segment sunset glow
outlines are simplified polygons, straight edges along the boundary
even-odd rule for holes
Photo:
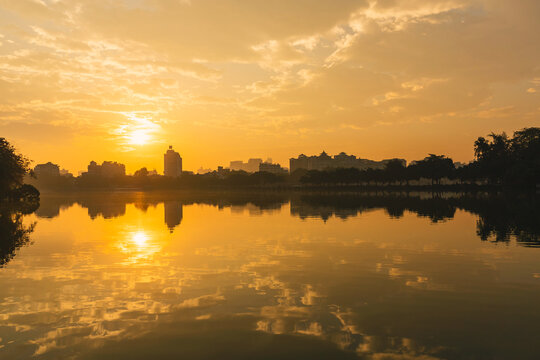
[[[151,138],[151,136],[144,130],[135,130],[133,131],[127,135],[130,144],[139,145],[144,145],[148,143]]]
[[[224,165],[233,160],[270,157],[285,166],[289,157],[305,154],[345,152],[376,160],[397,156],[409,161],[425,157],[429,153],[444,153],[458,161],[470,161],[473,156],[471,145],[477,135],[503,131],[511,132],[540,122],[539,2],[534,0],[514,1],[457,0],[415,1],[320,0],[316,1],[221,1],[217,12],[209,1],[163,1],[16,0],[0,3],[0,81],[2,90],[0,132],[37,163],[52,161],[74,172],[85,168],[89,161],[117,160],[125,164],[129,173],[143,166],[162,170],[161,155],[170,143],[182,153],[186,170]],[[151,128],[139,128],[140,124],[125,114],[151,120]]]
[[[285,359],[346,360],[539,359],[540,293],[540,0],[0,0],[0,359],[187,359],[200,360]]]

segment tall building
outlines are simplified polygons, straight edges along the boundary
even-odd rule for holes
[[[348,155],[343,152],[332,157],[323,151],[319,156],[307,156],[302,154],[297,158],[290,158],[290,171],[291,173],[298,169],[313,170],[321,170],[341,168],[356,168],[361,170],[365,170],[370,168],[375,169],[384,169],[387,163],[391,160],[397,160],[395,159],[390,159],[379,161],[377,161],[359,158],[353,155]],[[403,159],[396,159],[402,162],[405,167],[407,161]]]
[[[170,147],[164,155],[164,175],[172,177],[179,177],[182,173],[182,159],[179,153],[175,152],[172,148],[172,146],[168,146]]]

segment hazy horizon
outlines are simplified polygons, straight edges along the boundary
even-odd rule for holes
[[[540,125],[539,2],[500,0],[373,1],[363,0],[275,1],[193,0],[177,1],[153,0],[97,1],[79,0],[2,0],[0,4],[0,133],[36,164],[52,161],[76,174],[91,161],[114,160],[125,164],[129,174],[143,166],[163,172],[163,153],[170,144],[182,155],[185,169],[212,168],[253,157],[270,158],[285,166],[297,154],[347,153],[374,160],[398,157],[410,161],[424,158],[429,153],[444,154],[462,163],[473,159],[473,141],[492,132],[506,131],[510,135],[521,128]]]

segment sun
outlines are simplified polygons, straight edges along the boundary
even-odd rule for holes
[[[153,121],[151,116],[134,113],[124,113],[123,115],[127,118],[127,122],[118,126],[113,132],[113,133],[117,135],[123,145],[139,146],[151,144],[155,139],[157,135],[161,132],[161,127],[158,123]]]
[[[129,144],[136,145],[144,145],[150,142],[151,138],[151,136],[146,129],[136,129],[138,130],[134,130],[127,134],[127,139]]]

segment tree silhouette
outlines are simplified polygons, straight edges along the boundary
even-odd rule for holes
[[[149,173],[146,167],[144,167],[140,169],[136,171],[135,170],[134,176],[137,177],[144,177],[148,176]]]
[[[399,181],[400,185],[403,181],[407,180],[406,172],[406,168],[402,161],[401,161],[397,159],[391,159],[386,165],[386,173],[390,181]]]
[[[416,165],[418,169],[420,176],[426,178],[431,179],[432,184],[439,184],[441,179],[445,177],[451,178],[455,169],[452,159],[445,157],[447,156],[442,155],[428,154],[430,155],[423,160],[419,161]]]
[[[30,172],[29,164],[31,162],[22,155],[17,153],[14,147],[4,138],[0,138],[0,199],[8,197],[12,195],[12,191],[22,186],[25,175]]]
[[[531,186],[540,182],[540,128],[525,128],[514,133],[511,139],[504,132],[500,134],[491,133],[489,136],[491,140],[481,137],[476,140],[474,145],[475,155],[474,172],[476,173],[476,178],[484,178],[494,183],[521,185]]]

